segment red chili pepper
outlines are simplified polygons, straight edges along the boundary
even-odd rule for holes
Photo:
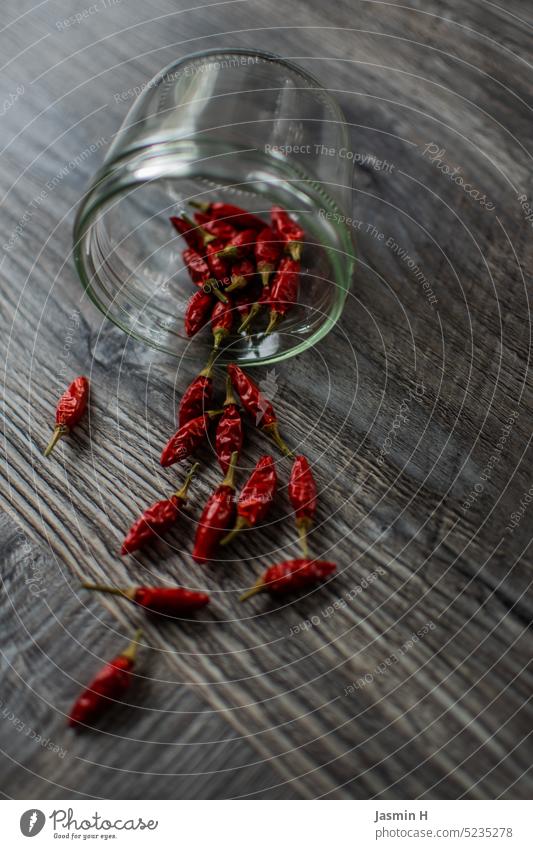
[[[124,540],[121,550],[123,556],[139,549],[147,543],[157,538],[175,524],[186,502],[189,485],[199,465],[195,464],[189,472],[182,487],[169,498],[154,503],[142,513],[130,528]]]
[[[192,295],[188,302],[185,313],[185,330],[188,337],[192,337],[203,328],[209,319],[213,306],[213,300],[211,294],[200,289]]]
[[[253,280],[256,270],[255,266],[249,259],[243,259],[233,264],[231,268],[231,283],[226,289],[227,292],[231,292],[235,290],[245,288]]]
[[[278,482],[275,464],[272,456],[266,455],[260,459],[241,492],[237,504],[237,519],[233,530],[222,540],[221,545],[227,545],[242,529],[253,527],[265,519],[273,502]]]
[[[167,467],[188,457],[200,446],[207,436],[208,431],[211,418],[221,414],[221,411],[209,411],[201,416],[188,422],[171,437],[162,451],[160,462],[163,467]]]
[[[182,252],[183,260],[191,278],[195,285],[200,286],[210,278],[211,274],[209,266],[200,254],[195,250],[191,248],[188,248]]]
[[[243,406],[249,414],[254,418],[255,424],[271,436],[282,453],[287,456],[292,456],[292,453],[281,438],[276,414],[272,405],[262,394],[259,388],[244,372],[239,366],[232,364],[227,366],[232,383],[239,396]]]
[[[241,596],[240,601],[244,601],[259,592],[266,591],[276,595],[282,595],[310,587],[326,578],[336,570],[336,566],[333,562],[305,559],[293,559],[275,565],[266,570],[263,575],[252,588]]]
[[[171,616],[180,616],[201,608],[209,603],[209,596],[202,592],[192,591],[184,588],[148,587],[116,588],[97,584],[83,583],[81,587],[94,591],[120,595],[144,608],[148,613]]]
[[[201,251],[203,247],[216,237],[205,230],[206,229],[196,225],[191,219],[184,215],[180,217],[174,216],[170,217],[170,220],[176,230],[185,240],[189,248],[197,251]]]
[[[44,452],[45,457],[51,453],[60,438],[68,434],[70,431],[79,421],[86,409],[89,395],[89,382],[86,377],[80,376],[75,379],[60,398],[56,408],[55,425],[54,431],[51,439]]]
[[[300,263],[289,257],[284,257],[281,261],[275,276],[270,287],[270,303],[271,307],[269,323],[265,333],[268,334],[274,330],[280,320],[293,305],[297,302],[300,272]]]
[[[249,254],[253,254],[255,244],[257,236],[256,230],[252,229],[247,229],[240,232],[232,239],[228,243],[223,249],[219,251],[219,256],[226,258],[241,258]]]
[[[142,635],[141,631],[137,630],[133,640],[123,652],[105,665],[78,698],[72,708],[69,717],[69,725],[74,726],[90,725],[109,709],[123,696],[130,686],[133,677],[131,673],[134,665],[138,643]]]
[[[222,241],[217,239],[212,243],[207,245],[206,252],[207,263],[208,263],[211,275],[217,279],[221,283],[225,284],[230,282],[230,270],[228,262],[223,259],[220,255],[220,251],[224,249],[224,245]]]
[[[218,422],[217,426],[215,442],[215,447],[218,460],[223,473],[227,472],[233,453],[236,452],[240,455],[243,441],[242,420],[232,389],[231,381],[228,374],[226,382],[226,398],[224,404],[223,412]]]
[[[197,528],[193,552],[193,557],[196,562],[204,562],[213,559],[220,541],[231,525],[235,514],[235,468],[238,458],[238,452],[235,451],[232,455],[227,473],[222,483],[211,495],[205,506]]]
[[[196,212],[194,215],[195,221],[208,233],[214,237],[223,241],[228,241],[236,235],[238,231],[232,224],[224,221],[211,218],[209,215],[201,212]]]
[[[232,225],[246,228],[261,229],[265,226],[264,222],[257,216],[237,206],[221,202],[207,203],[205,202],[191,201],[190,204],[201,211],[207,214],[213,219],[219,220],[227,218]]]
[[[233,325],[234,315],[233,304],[218,302],[214,307],[211,318],[211,325],[214,341],[213,351],[217,352],[223,339],[227,337],[230,333]]]
[[[273,228],[279,235],[284,242],[287,251],[295,261],[299,261],[301,257],[302,243],[305,237],[305,232],[288,214],[285,210],[275,205],[271,210],[271,219]]]
[[[303,556],[308,557],[307,535],[313,525],[316,514],[317,504],[317,486],[310,466],[305,456],[300,455],[295,458],[291,472],[288,487],[289,498],[295,512],[296,526],[299,532]]]
[[[235,307],[242,322],[247,318],[255,301],[255,296],[247,291],[237,296],[235,300]],[[242,324],[239,327],[238,332],[241,332],[242,328]]]
[[[270,274],[275,271],[278,262],[281,254],[281,248],[278,235],[269,227],[266,227],[258,234],[255,246],[255,258],[257,265],[257,269],[261,276],[262,282],[264,286],[268,286]]]
[[[187,422],[202,415],[210,408],[213,395],[213,365],[214,357],[212,354],[206,366],[192,382],[188,387],[182,397],[178,409],[178,424],[181,429]]]

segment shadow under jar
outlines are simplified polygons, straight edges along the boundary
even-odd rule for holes
[[[264,335],[268,311],[254,325],[250,336],[235,333],[226,339],[219,359],[248,365],[273,363],[306,350],[329,332],[342,312],[353,269],[353,242],[345,222],[351,191],[349,160],[343,153],[348,145],[345,119],[336,103],[316,80],[293,64],[271,54],[236,49],[230,52],[208,51],[186,57],[162,70],[145,88],[134,103],[79,208],[74,228],[74,252],[79,275],[91,299],[112,322],[134,337],[164,352],[205,361],[213,343],[209,326],[189,340],[182,325],[189,296],[196,290],[183,264],[182,252],[186,245],[169,222],[169,216],[193,213],[189,201],[222,201],[238,205],[270,222],[271,205],[283,206],[306,231],[298,304],[289,312],[274,334]]]

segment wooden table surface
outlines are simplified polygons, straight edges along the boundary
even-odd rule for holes
[[[1,332],[4,418],[0,532],[2,555],[0,707],[1,793],[14,798],[528,798],[531,794],[532,671],[531,666],[531,471],[530,276],[533,239],[531,144],[531,4],[472,0],[294,2],[238,0],[207,4],[167,0],[95,0],[93,4],[3,0],[1,47]],[[354,161],[353,212],[359,259],[345,313],[338,327],[315,350],[276,369],[277,403],[287,440],[312,459],[321,490],[319,525],[311,540],[315,554],[336,559],[340,573],[321,590],[283,605],[261,598],[240,607],[237,594],[276,556],[295,556],[285,489],[270,525],[234,545],[232,565],[192,568],[188,550],[194,519],[218,472],[207,456],[184,528],[130,565],[115,556],[122,533],[139,508],[167,491],[176,475],[157,466],[158,448],[174,422],[175,394],[195,371],[140,345],[106,322],[82,294],[70,254],[74,208],[132,102],[131,91],[168,63],[193,51],[237,46],[265,48],[292,59],[322,79],[347,113]],[[115,597],[91,597],[78,586],[82,576],[125,584],[158,579],[192,580],[214,594],[208,613],[184,624],[146,624],[138,679],[129,700],[89,734],[67,730],[64,716],[81,684],[127,639],[140,615]],[[42,459],[60,386],[76,374],[88,373],[94,387],[90,415],[49,461]],[[245,466],[258,456],[262,439],[255,433],[246,443]]]

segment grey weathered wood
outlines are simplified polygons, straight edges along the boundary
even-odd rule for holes
[[[322,590],[285,606],[259,598],[242,609],[237,595],[275,556],[296,551],[284,491],[270,525],[234,545],[228,566],[193,567],[188,553],[194,518],[217,473],[206,451],[200,484],[192,492],[189,521],[155,552],[126,564],[115,555],[123,531],[136,510],[175,483],[176,473],[157,466],[158,447],[174,423],[176,364],[109,328],[82,296],[69,254],[73,209],[104,148],[72,170],[26,222],[17,248],[0,256],[5,419],[2,506],[10,515],[2,523],[4,597],[2,690],[23,722],[69,747],[67,758],[33,748],[7,721],[0,724],[3,794],[24,798],[72,794],[114,797],[415,797],[530,797],[531,667],[530,518],[528,512],[512,535],[506,528],[530,484],[532,385],[529,377],[531,230],[516,195],[533,195],[529,150],[531,119],[530,20],[521,3],[405,3],[231,3],[180,13],[185,4],[152,6],[128,0],[60,33],[55,24],[72,12],[58,2],[25,9],[5,2],[2,96],[24,84],[24,92],[1,118],[2,242],[7,239],[50,177],[100,136],[110,140],[130,104],[113,96],[141,83],[171,59],[202,47],[260,46],[300,61],[335,91],[351,125],[352,149],[391,163],[392,169],[375,170],[367,163],[354,168],[353,216],[363,222],[357,235],[359,264],[343,322],[315,351],[278,369],[278,404],[286,438],[313,459],[323,493],[313,551],[337,559],[341,573]],[[149,573],[207,587],[214,597],[211,612],[175,629],[146,624],[143,679],[130,707],[91,737],[68,737],[62,722],[76,688],[138,621],[135,610],[114,599],[86,599],[77,586],[82,575],[126,583],[145,579]],[[93,392],[90,416],[60,448],[53,462],[43,463],[40,452],[47,439],[73,310],[80,316],[69,345],[68,374],[90,371]],[[444,149],[443,160],[496,203],[493,213],[483,209],[422,154],[428,142]],[[483,490],[468,511],[462,504],[483,473],[508,419],[519,413]],[[391,236],[421,268],[439,299],[431,306],[407,265],[385,244]],[[45,598],[32,599],[24,582],[31,550],[43,565]],[[418,382],[425,390],[409,407],[382,465],[379,453],[398,412]],[[384,571],[341,609],[327,616],[327,608],[379,569]],[[436,627],[401,657],[398,648],[429,621]],[[381,665],[387,670],[350,695],[344,688]],[[244,463],[251,464],[263,444],[259,435],[249,436]],[[176,384],[178,392],[195,370],[185,365]],[[314,615],[310,627],[295,634],[296,626]]]

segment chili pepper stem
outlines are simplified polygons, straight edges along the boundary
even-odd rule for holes
[[[208,202],[204,202],[193,200],[189,201],[189,205],[202,212],[206,213],[209,211],[210,203]]]
[[[312,526],[312,521],[305,517],[296,521],[296,525],[299,535],[299,539],[302,552],[302,556],[305,560],[309,558],[309,553],[308,540],[307,536]]]
[[[248,520],[241,516],[239,516],[236,521],[234,528],[221,540],[220,545],[224,546],[232,542],[235,537],[239,534],[242,529],[250,527]]]
[[[187,496],[188,489],[193,478],[200,464],[196,462],[192,467],[187,475],[183,484],[181,488],[174,493],[176,497],[184,501],[186,500]]]
[[[228,335],[226,328],[222,328],[215,331],[213,334],[214,343],[212,353],[216,355],[219,351],[220,345],[223,340]]]
[[[47,457],[53,450],[60,438],[68,433],[68,427],[64,425],[57,425],[54,430],[52,437],[44,452],[44,457]]]
[[[245,601],[256,594],[263,591],[265,589],[265,585],[263,580],[261,577],[249,590],[242,594],[239,600],[241,602]]]
[[[236,489],[235,478],[236,466],[239,455],[239,451],[234,451],[231,456],[230,463],[226,474],[221,486],[225,486],[229,487],[234,490]]]
[[[131,600],[135,597],[136,588],[122,588],[112,587],[105,585],[88,583],[84,582],[81,586],[86,589],[110,594],[121,595]]]
[[[205,246],[209,243],[216,239],[216,236],[210,234],[203,228],[198,225],[193,221],[185,214],[180,217],[187,223],[191,230],[198,230],[202,238],[203,244]]]
[[[272,309],[270,314],[269,323],[265,331],[265,335],[272,333],[277,326],[281,318],[281,314]]]
[[[227,304],[230,301],[227,297],[220,289],[217,284],[217,286],[213,286],[212,285],[211,290],[215,297],[223,303]]]
[[[143,633],[141,629],[137,629],[132,640],[125,650],[121,653],[121,657],[125,658],[133,663],[135,661],[136,655],[138,649],[138,645]]]
[[[302,246],[301,242],[291,242],[287,244],[287,249],[292,259],[297,262],[301,261]]]
[[[235,275],[232,277],[232,281],[229,286],[225,287],[227,292],[232,292],[238,289],[244,288],[246,286],[247,282],[246,278],[241,275]]]
[[[294,456],[292,451],[288,447],[282,438],[280,434],[278,426],[276,422],[270,424],[263,427],[262,429],[271,436],[277,446],[282,453],[283,454],[288,457]]]
[[[263,287],[265,288],[268,286],[271,273],[275,270],[273,265],[269,264],[264,264],[262,268],[259,271]]]
[[[259,312],[261,308],[260,304],[256,302],[252,306],[250,312],[246,317],[238,328],[238,332],[248,332],[249,327],[251,323]]]
[[[224,407],[231,405],[237,405],[237,401],[234,392],[232,383],[231,378],[229,374],[226,374],[226,395],[224,403]]]
[[[212,376],[214,365],[216,358],[216,351],[212,351],[205,366],[199,374],[199,376],[203,376],[209,378],[213,377]]]

